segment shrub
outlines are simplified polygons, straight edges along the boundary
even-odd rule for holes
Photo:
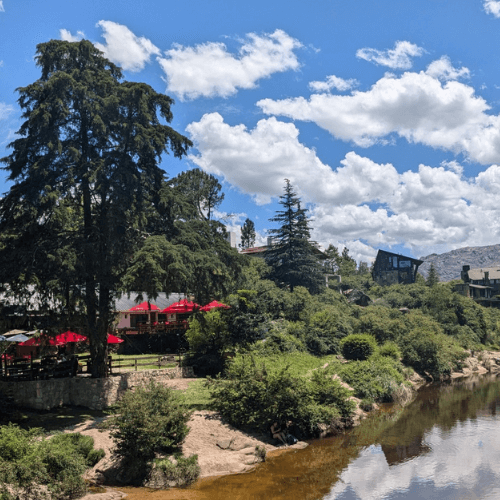
[[[219,412],[223,418],[233,425],[240,428],[250,427],[264,431],[268,431],[273,422],[278,422],[283,429],[290,420],[294,426],[294,432],[306,436],[315,435],[320,424],[330,425],[334,422],[348,419],[353,411],[353,404],[348,399],[350,392],[343,388],[337,380],[328,379],[325,374],[313,376],[311,380],[290,374],[289,366],[274,372],[268,371],[265,365],[257,366],[253,357],[232,363],[227,371],[227,378],[212,379],[207,382],[212,396],[212,408]]]
[[[146,463],[152,460],[156,453],[169,453],[177,450],[184,440],[189,430],[186,424],[190,417],[191,412],[183,408],[177,395],[171,388],[156,383],[152,381],[147,385],[138,387],[133,391],[127,391],[114,408],[115,415],[111,418],[110,426],[112,430],[111,434],[116,444],[115,454],[124,459],[125,463]]]
[[[351,334],[340,341],[340,345],[342,353],[345,359],[352,360],[364,360],[368,358],[373,354],[377,347],[377,342],[373,336],[366,334]]]
[[[91,437],[78,434],[60,434],[45,440],[38,429],[27,431],[12,424],[0,428],[0,484],[9,484],[13,487],[36,491],[40,490],[40,485],[45,485],[54,499],[73,497],[84,495],[86,488],[82,475],[86,468],[91,466],[104,455],[104,450],[93,450],[94,441]],[[0,490],[0,494],[6,493]]]
[[[423,329],[425,330],[414,330],[400,340],[400,345],[403,356],[403,362],[408,365],[412,366],[415,370],[421,373],[426,372],[435,378],[440,378],[449,374],[459,361],[465,357],[465,353],[453,339],[441,333],[436,333]]]
[[[368,360],[336,365],[332,368],[338,375],[354,389],[356,397],[363,399],[367,398],[375,401],[384,402],[391,402],[400,387],[404,382],[404,377],[400,372],[401,364],[388,357],[377,356],[373,356]]]
[[[397,361],[401,360],[402,355],[400,350],[398,346],[395,342],[389,341],[380,346],[378,351],[379,355],[392,358],[393,359]]]
[[[201,470],[198,461],[198,455],[192,455],[188,457],[184,457],[179,453],[174,454],[174,460],[168,459],[170,458],[159,459],[155,461],[156,468],[163,474],[165,481],[174,483],[176,487],[186,486],[193,483],[198,479]]]

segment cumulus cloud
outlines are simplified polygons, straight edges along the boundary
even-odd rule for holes
[[[179,45],[165,52],[166,57],[157,59],[166,75],[167,85],[167,91],[175,93],[182,99],[193,99],[201,96],[210,97],[218,96],[227,97],[236,93],[238,89],[250,89],[256,87],[258,80],[268,77],[274,73],[289,70],[296,70],[300,67],[294,50],[302,46],[299,41],[291,37],[282,30],[277,30],[273,33],[260,36],[253,33],[248,34],[246,41],[236,55],[228,52],[226,45],[222,43],[209,42],[191,47],[186,47]]]
[[[313,81],[309,83],[309,88],[314,91],[319,92],[328,92],[333,89],[344,91],[349,90],[357,86],[360,83],[354,79],[350,79],[346,80],[341,78],[334,75],[331,75],[327,77],[326,81]]]
[[[494,165],[470,179],[464,177],[461,165],[454,161],[446,162],[439,166],[420,165],[417,172],[409,171],[399,173],[391,163],[381,164],[350,151],[334,169],[320,160],[314,150],[300,143],[298,130],[293,123],[283,123],[272,117],[259,121],[253,130],[241,125],[229,126],[218,113],[205,114],[200,121],[191,123],[187,129],[197,148],[199,154],[190,156],[190,160],[205,171],[221,176],[230,184],[253,197],[257,204],[267,204],[282,193],[284,178],[288,178],[303,200],[311,206],[313,238],[325,247],[330,243],[356,248],[356,258],[368,261],[374,254],[373,247],[406,244],[416,252],[428,253],[428,248],[442,247],[444,251],[462,246],[493,244],[500,236],[500,209],[496,200],[500,197],[500,166]]]
[[[392,69],[408,69],[412,67],[412,57],[417,57],[421,56],[425,53],[424,49],[407,41],[397,41],[394,48],[383,51],[372,48],[365,48],[359,49],[356,53],[357,57],[376,64],[386,66]]]
[[[72,35],[70,31],[65,29],[60,29],[60,36],[61,40],[67,41],[70,42],[77,42],[85,38],[85,35],[83,31],[77,31],[77,35]]]
[[[281,100],[263,99],[257,103],[264,113],[289,117],[296,120],[311,121],[328,131],[336,138],[364,147],[387,141],[394,134],[408,141],[467,155],[471,160],[484,164],[500,162],[500,116],[485,113],[491,108],[482,97],[476,95],[472,87],[453,80],[444,82],[425,72],[406,72],[399,77],[386,74],[366,92],[356,91],[349,95],[314,94],[308,100],[303,97]]]
[[[95,43],[96,47],[103,51],[106,57],[121,67],[125,70],[136,72],[142,70],[150,59],[152,55],[160,55],[161,51],[148,39],[144,37],[138,37],[127,27],[114,22],[101,20],[95,25],[101,28],[107,44]]]
[[[486,13],[491,14],[496,18],[500,18],[500,1],[494,0],[484,0],[484,1],[483,5],[486,12]]]
[[[468,68],[464,67],[459,69],[453,67],[450,60],[447,56],[444,56],[439,59],[432,62],[428,67],[426,71],[427,74],[435,78],[445,81],[452,80],[456,80],[460,78],[467,78],[470,76],[470,72]]]

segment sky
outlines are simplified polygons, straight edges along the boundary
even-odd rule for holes
[[[217,215],[237,234],[246,217],[255,222],[258,244],[264,244],[281,196],[287,178],[309,211],[312,238],[324,248],[330,244],[347,249],[359,261],[372,262],[379,248],[418,258],[462,247],[500,244],[500,1],[492,0],[309,0],[256,0],[238,3],[233,0],[136,1],[0,0],[0,158],[10,153],[9,146],[22,122],[16,89],[36,81],[41,75],[35,61],[36,46],[51,39],[90,40],[112,61],[123,68],[125,80],[142,81],[175,99],[172,126],[195,143],[183,160],[165,156],[161,165],[170,177],[195,167],[217,176],[226,195]],[[4,171],[0,171],[0,196],[10,188]]]

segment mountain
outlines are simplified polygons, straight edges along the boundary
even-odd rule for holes
[[[431,263],[433,263],[441,281],[449,281],[455,279],[460,279],[461,270],[463,265],[470,265],[471,269],[476,268],[494,267],[500,265],[500,244],[480,247],[465,247],[441,254],[432,254],[419,258],[425,262],[419,268],[419,273],[426,277],[430,268]]]

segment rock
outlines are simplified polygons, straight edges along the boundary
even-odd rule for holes
[[[240,453],[248,455],[253,454],[255,454],[255,446],[252,446],[248,447],[240,450],[239,449]]]
[[[223,450],[230,449],[233,442],[233,439],[230,439],[226,440],[221,440],[216,443],[217,446]]]

